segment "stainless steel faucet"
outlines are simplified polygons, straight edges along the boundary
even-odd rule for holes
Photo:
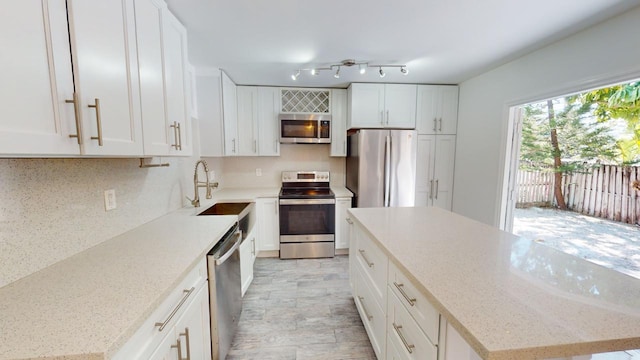
[[[206,162],[204,160],[200,160],[195,164],[194,175],[194,198],[190,199],[187,197],[191,202],[194,207],[200,207],[199,188],[204,186],[206,189],[206,199],[211,199],[212,197],[211,193],[212,189],[217,187],[218,183],[211,183],[209,177],[209,169]],[[205,172],[206,177],[206,181],[202,182],[198,180],[198,168],[201,163]]]

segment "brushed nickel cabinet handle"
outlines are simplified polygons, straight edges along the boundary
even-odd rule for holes
[[[177,348],[178,354],[178,360],[183,360],[182,355],[182,348],[180,339],[177,339],[176,341],[176,345],[172,345],[171,348]]]
[[[440,118],[439,121],[439,131],[442,132],[442,118]]]
[[[394,321],[393,326],[396,332],[400,338],[408,352],[411,353],[413,353],[413,348],[414,350],[415,346],[414,344],[409,344],[400,330],[402,329],[402,326],[400,325],[396,325]]]
[[[364,297],[360,296],[358,296],[360,303],[365,314],[365,316],[370,322],[373,318],[373,317],[367,310],[364,301]]]
[[[187,326],[184,333],[180,333],[179,336],[185,336],[186,344],[186,351],[187,355],[185,359],[184,360],[189,360],[191,359],[190,354],[190,346],[189,329]],[[182,360],[183,360],[181,355],[180,352],[181,352],[179,349],[179,359]]]
[[[435,133],[436,129],[437,123],[437,120],[434,116],[433,123],[433,130]]]
[[[387,125],[389,125],[389,110],[387,110],[386,113],[387,117],[386,122]]]
[[[254,139],[253,142],[253,152],[256,153],[257,151],[257,140]]]
[[[195,289],[195,287],[192,287],[188,290],[183,290],[184,295],[185,294],[181,300],[169,315],[165,321],[161,322],[157,322],[153,325],[159,327],[159,331],[163,331],[163,330],[175,315],[187,299],[193,292]]]
[[[174,144],[171,145],[171,147],[173,147],[177,150],[179,150],[179,143],[178,126],[179,126],[177,122],[175,120],[171,126],[170,124],[170,128],[173,128],[174,136]]]
[[[77,138],[78,145],[82,145],[83,140],[81,136],[80,135],[80,121],[81,123],[80,116],[80,103],[78,94],[75,91],[73,94],[73,99],[71,100],[65,100],[65,103],[73,103],[74,105],[74,112],[76,128],[76,134],[70,134],[69,137],[72,138]]]
[[[232,153],[235,153],[236,151],[236,144],[235,146],[236,140],[234,139],[236,138],[232,139]]]
[[[374,266],[374,263],[369,261],[365,255],[365,250],[361,249],[359,249],[359,251],[362,257],[370,268]]]
[[[181,124],[179,123],[177,123],[177,128],[176,126],[177,131],[178,147],[177,149],[181,151],[182,150],[182,146],[181,129]]]
[[[405,284],[401,283],[400,284],[394,281],[393,283],[394,285],[411,306],[414,306],[417,299],[415,298],[410,298],[403,289],[404,285]]]
[[[381,121],[380,121],[383,126],[384,124],[384,110],[382,110],[381,113]]]
[[[435,198],[437,201],[438,197],[439,185],[439,180],[436,179],[435,182],[436,185],[435,190]]]
[[[433,180],[430,180],[430,184],[429,199],[433,199]]]
[[[93,104],[89,104],[88,107],[91,108],[95,108],[96,112],[97,130],[97,137],[93,136],[90,138],[93,140],[98,140],[98,144],[99,146],[103,146],[102,126],[101,121],[101,117],[100,102],[99,98],[95,98],[95,103]]]

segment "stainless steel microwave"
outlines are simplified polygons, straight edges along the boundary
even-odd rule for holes
[[[309,144],[318,143],[331,143],[331,115],[319,114],[279,114],[280,130],[280,143],[305,143]]]

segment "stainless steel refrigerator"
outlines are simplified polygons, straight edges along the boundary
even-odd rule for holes
[[[354,193],[353,207],[391,207],[414,206],[415,196],[417,138],[417,132],[413,130],[390,130],[362,129],[348,136],[348,147],[346,165],[346,187]]]

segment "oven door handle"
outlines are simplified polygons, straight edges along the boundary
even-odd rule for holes
[[[280,205],[318,205],[331,204],[335,204],[335,199],[280,199],[279,202]]]

